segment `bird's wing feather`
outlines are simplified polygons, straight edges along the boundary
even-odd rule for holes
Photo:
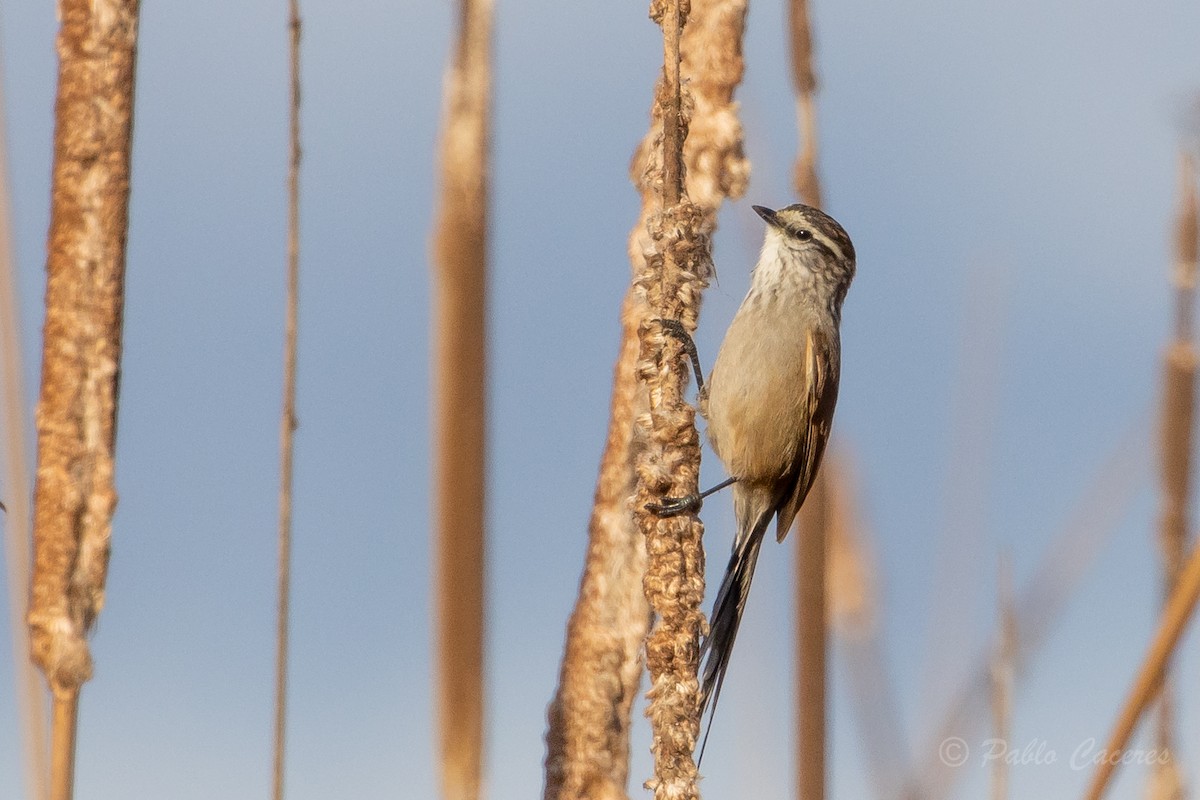
[[[797,450],[794,469],[787,474],[790,486],[778,511],[777,540],[782,541],[786,536],[815,479],[829,437],[838,391],[840,365],[839,356],[839,344],[836,337],[816,327],[810,327],[806,333],[805,354],[805,400],[807,407],[807,424],[802,432],[802,439]]]

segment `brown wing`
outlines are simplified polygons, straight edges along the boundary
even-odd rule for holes
[[[814,481],[829,437],[838,391],[840,364],[839,343],[834,332],[832,337],[821,329],[810,328],[807,333],[805,350],[807,422],[797,453],[794,468],[786,477],[777,519],[777,540],[782,541],[786,536]]]

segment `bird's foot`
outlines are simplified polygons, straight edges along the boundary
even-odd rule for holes
[[[687,331],[680,320],[663,318],[658,320],[664,332],[679,340],[685,353],[690,360],[699,392],[702,397],[705,393],[706,388],[696,346],[692,337]]]
[[[665,318],[660,318],[659,322],[664,331],[676,337],[681,341],[686,342],[692,338],[687,332],[680,320]]]
[[[660,517],[670,517],[689,512],[699,512],[704,500],[700,494],[690,494],[680,497],[664,497],[661,503],[649,503],[644,507],[652,513]]]

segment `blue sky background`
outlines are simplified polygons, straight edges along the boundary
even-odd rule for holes
[[[1172,299],[1167,281],[1179,122],[1200,82],[1200,5],[1176,0],[1140,3],[816,2],[822,168],[828,208],[855,238],[860,266],[844,312],[844,377],[836,430],[855,462],[878,565],[887,663],[912,749],[932,727],[993,627],[997,556],[1008,553],[1018,588],[1029,579],[1104,461],[1132,426],[1144,438],[1136,492],[1017,691],[1013,746],[1042,743],[1058,760],[1015,767],[1013,796],[1032,798],[1078,795],[1091,773],[1071,768],[1071,753],[1091,736],[1103,741],[1151,633],[1158,604],[1152,422]],[[262,797],[269,791],[278,429],[284,281],[286,90],[286,4],[148,3],[142,7],[114,543],[107,604],[94,637],[96,676],[84,692],[76,785],[81,799]],[[429,239],[434,201],[434,148],[453,13],[449,4],[304,1],[303,231],[289,768],[289,797],[435,797],[429,595]],[[579,4],[531,0],[497,7],[491,313],[487,797],[504,800],[540,794],[544,720],[582,561],[628,268],[624,247],[639,204],[626,176],[631,151],[644,132],[661,43],[643,3]],[[706,796],[784,796],[791,790],[790,541],[766,548],[704,766]],[[796,136],[781,2],[751,8],[742,103],[753,176],[748,198],[723,210],[715,255],[721,281],[707,293],[697,344],[707,365],[744,292],[762,229],[749,204],[786,205]],[[10,162],[30,410],[36,393],[55,72],[53,3],[11,3],[0,14]],[[837,797],[871,796],[840,657],[834,658],[831,792]],[[0,637],[0,798],[23,797],[9,637]],[[1199,692],[1182,686],[1180,758],[1196,776]],[[733,530],[727,499],[705,506],[714,578]],[[987,786],[977,729],[959,790],[978,797]],[[650,775],[647,733],[640,723],[631,787]],[[1141,792],[1142,771],[1124,770],[1117,792]],[[1195,639],[1188,637],[1179,668],[1195,675]],[[704,483],[721,479],[719,464],[707,457]]]

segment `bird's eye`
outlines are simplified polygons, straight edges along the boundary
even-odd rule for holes
[[[806,229],[797,229],[794,233],[796,238],[802,241],[808,241],[812,239],[813,235],[811,231]]]

